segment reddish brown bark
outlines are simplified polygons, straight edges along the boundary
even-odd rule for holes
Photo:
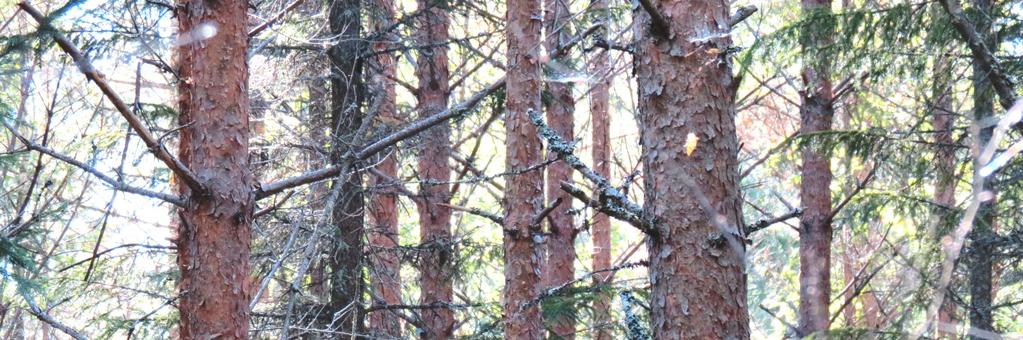
[[[705,0],[656,0],[651,2],[670,24],[664,38],[652,30],[650,13],[643,9],[634,10],[634,34],[637,43],[634,64],[639,93],[639,123],[643,148],[645,212],[656,219],[656,235],[649,237],[651,330],[654,339],[707,338],[748,339],[749,334],[743,240],[738,226],[742,226],[738,185],[738,144],[735,128],[734,81],[728,57],[719,53],[730,47],[728,2]],[[690,134],[700,139],[691,153],[684,148]],[[700,204],[700,196],[706,199],[707,207]]]
[[[371,197],[368,208],[370,227],[368,231],[370,273],[373,304],[381,304],[396,305],[401,303],[400,259],[397,252],[398,229],[397,200],[391,179],[397,178],[397,156],[390,152],[375,168],[386,177],[370,176],[369,185],[377,190]],[[380,53],[373,58],[371,68],[374,73],[371,80],[372,92],[377,97],[373,99],[378,110],[375,114],[385,120],[394,120],[398,118],[394,78],[396,73],[395,66],[396,61],[393,53]],[[396,338],[401,336],[401,318],[385,310],[368,315],[371,334],[377,337]],[[393,0],[374,0],[375,10],[371,15],[376,32],[380,32],[388,27],[394,20]],[[375,52],[382,52],[389,48],[396,37],[392,34],[385,34],[381,40],[374,42],[372,47]]]
[[[360,334],[364,331],[364,315],[362,305],[363,284],[364,214],[364,198],[362,192],[362,173],[356,172],[347,177],[347,181],[334,181],[332,190],[340,186],[340,194],[331,209],[331,217],[336,233],[330,256],[331,260],[328,266],[331,281],[330,294],[330,310],[338,320],[334,323],[341,331]],[[332,34],[337,37],[338,44],[332,46],[328,52],[331,69],[331,160],[334,165],[349,161],[343,158],[357,141],[356,133],[363,120],[361,111],[362,97],[362,62],[359,58],[364,49],[360,35],[362,27],[361,14],[362,5],[361,0],[332,0],[329,6],[329,25]]]
[[[559,187],[562,181],[572,182],[572,168],[564,162],[556,162],[547,167],[547,204],[552,204],[560,199],[562,203],[549,213],[547,219],[550,235],[546,243],[547,255],[544,274],[544,287],[553,287],[561,285],[574,279],[574,265],[576,257],[575,246],[576,233],[572,215],[570,213],[572,197]],[[571,84],[562,82],[547,82],[548,100],[544,103],[549,126],[568,141],[574,139],[574,100]],[[547,0],[544,19],[546,31],[545,47],[549,54],[571,39],[569,28],[570,13],[568,0]],[[552,337],[564,339],[574,339],[575,327],[575,309],[565,310],[552,320],[547,320]],[[565,65],[568,59],[560,58],[553,61],[557,65]]]
[[[802,167],[801,172],[800,196],[803,213],[800,218],[800,278],[799,333],[804,336],[828,330],[830,323],[829,318],[831,254],[832,231],[832,203],[830,187],[832,179],[829,154],[811,145],[801,150]],[[832,87],[830,77],[830,69],[825,58],[807,57],[802,74],[805,87],[801,97],[803,101],[800,108],[801,126],[800,134],[806,135],[830,130],[834,113]],[[815,24],[804,32],[804,49],[806,54],[816,54],[831,38],[831,28],[817,27],[825,25],[821,19],[811,19]],[[802,0],[803,17],[816,18],[830,14],[831,0]]]
[[[593,56],[591,73],[595,78],[590,94],[590,109],[592,129],[592,154],[594,171],[605,178],[610,178],[611,160],[610,137],[609,92],[611,77],[609,73],[609,57],[606,49],[599,49]],[[609,216],[595,212],[590,229],[593,244],[592,269],[596,271],[611,267],[611,225]],[[611,327],[605,326],[612,321],[610,315],[612,296],[609,292],[600,294],[594,301],[594,331],[593,338],[597,340],[611,340]],[[607,24],[608,8],[607,0],[595,0],[592,9],[597,17],[595,21]],[[595,284],[611,285],[611,272],[603,272],[594,275]],[[608,36],[606,28],[602,28],[595,38],[606,40]]]
[[[540,225],[534,221],[542,208],[544,193],[542,172],[527,171],[508,178],[504,195],[504,236],[505,282],[503,304],[503,320],[505,337],[509,339],[541,339],[544,334],[539,308],[530,301],[538,296],[540,288],[541,261],[540,246],[533,239],[542,239]],[[541,26],[542,11],[539,0],[509,0],[507,6],[507,31],[508,49],[507,64],[511,66],[507,71],[506,100],[506,159],[505,166],[507,171],[521,171],[542,162],[542,145],[535,127],[529,120],[528,111],[541,111],[540,93],[541,79],[539,53]]]
[[[932,123],[934,131],[934,141],[937,148],[934,156],[935,174],[934,202],[936,206],[934,210],[935,225],[931,237],[936,244],[940,244],[940,239],[949,233],[954,225],[955,193],[957,181],[955,174],[956,163],[954,142],[952,132],[955,117],[952,105],[952,97],[951,64],[943,53],[936,53],[933,69],[934,80],[931,103],[932,117]],[[938,338],[952,340],[958,338],[955,329],[958,324],[955,303],[946,298],[939,309],[937,332]],[[944,15],[941,9],[935,5],[932,15]],[[936,35],[944,32],[935,32]]]
[[[253,181],[248,165],[248,68],[246,54],[248,45],[247,26],[247,2],[234,0],[210,1],[179,1],[177,14],[180,36],[193,38],[177,47],[179,65],[178,100],[181,127],[178,157],[206,186],[208,194],[194,192],[180,181],[178,188],[189,204],[179,210],[178,234],[176,241],[181,278],[179,282],[179,333],[183,339],[219,338],[224,339],[248,339],[249,305],[252,293],[249,266],[253,197],[250,193]]]
[[[422,244],[428,249],[422,254],[420,267],[421,279],[420,303],[426,305],[451,303],[453,294],[452,287],[452,263],[454,263],[450,229],[451,209],[441,204],[449,203],[451,194],[449,185],[451,169],[447,161],[451,154],[450,127],[447,123],[438,125],[423,132],[418,156],[418,173],[422,182],[420,191],[422,196],[417,202]],[[417,45],[428,46],[419,50],[416,73],[419,83],[417,91],[417,112],[421,118],[429,117],[446,109],[448,104],[449,78],[447,47],[449,19],[445,9],[437,6],[438,2],[431,0],[418,0],[418,8],[429,8],[419,19],[415,37]],[[421,339],[444,339],[453,337],[454,318],[453,312],[447,308],[432,308],[420,312],[423,323]]]

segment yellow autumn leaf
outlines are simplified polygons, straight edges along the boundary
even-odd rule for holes
[[[691,156],[698,144],[699,139],[694,133],[690,132],[686,137],[685,148],[687,156]]]

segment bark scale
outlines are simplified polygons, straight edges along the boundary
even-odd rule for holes
[[[220,338],[225,339],[247,339],[250,319],[249,303],[252,293],[249,265],[253,198],[250,192],[253,182],[248,163],[249,116],[247,46],[247,2],[235,0],[211,1],[179,1],[176,12],[179,31],[186,39],[177,48],[180,79],[178,90],[179,122],[181,126],[178,157],[206,186],[208,193],[193,192],[181,181],[178,187],[188,206],[178,209],[177,261],[181,274],[179,285],[179,334],[182,339]]]
[[[638,83],[639,115],[644,171],[644,211],[657,219],[656,234],[648,238],[647,244],[650,257],[650,297],[652,337],[656,339],[717,338],[749,339],[749,328],[746,291],[745,254],[738,187],[738,143],[735,128],[735,88],[729,57],[723,54],[731,44],[729,34],[729,2],[705,0],[654,0],[651,5],[669,22],[668,32],[661,35],[646,9],[634,9],[634,34],[636,41],[634,68]],[[691,153],[686,150],[686,141],[697,143]]]
[[[801,150],[802,167],[801,172],[800,196],[803,213],[800,218],[799,242],[800,264],[800,296],[798,329],[801,337],[817,333],[826,333],[830,326],[829,313],[831,286],[831,246],[833,234],[832,223],[832,203],[830,186],[833,179],[828,151],[809,145]],[[801,35],[806,55],[802,75],[804,86],[800,111],[802,136],[831,130],[834,113],[833,97],[829,62],[827,57],[819,57],[820,52],[831,40],[832,29],[823,17],[831,14],[831,0],[803,0],[801,4],[804,17],[810,19],[813,24]]]
[[[370,225],[367,235],[369,246],[369,256],[372,304],[396,305],[401,303],[400,261],[397,250],[399,236],[396,191],[391,181],[397,177],[397,156],[391,151],[375,168],[386,177],[370,176],[368,180],[370,186],[376,189],[369,202],[368,210]],[[397,120],[396,95],[394,79],[396,74],[394,53],[383,52],[394,44],[397,37],[393,34],[387,33],[372,45],[373,51],[379,53],[374,56],[371,62],[371,69],[374,74],[371,79],[377,116],[384,120]],[[374,337],[397,338],[402,335],[400,317],[387,310],[382,310],[368,315],[370,332]],[[379,34],[394,22],[394,11],[393,0],[374,0],[375,10],[371,13],[372,23]]]
[[[534,221],[542,209],[544,197],[543,175],[538,171],[527,171],[508,177],[504,197],[504,235],[505,285],[503,295],[503,312],[504,336],[509,339],[541,339],[545,335],[539,307],[531,301],[537,297],[541,287],[541,249],[539,244],[542,240],[541,224]],[[536,129],[528,117],[528,111],[541,112],[541,68],[540,54],[542,9],[540,0],[509,0],[507,4],[507,56],[506,115],[505,119],[506,135],[505,171],[521,171],[542,162],[542,145]]]
[[[547,167],[546,192],[547,204],[551,204],[560,199],[562,203],[549,213],[547,220],[550,235],[546,242],[547,255],[544,274],[544,286],[549,288],[561,285],[574,279],[574,264],[576,259],[575,244],[576,233],[572,215],[570,214],[572,197],[560,188],[560,182],[572,182],[572,168],[564,162],[556,162]],[[550,81],[546,85],[549,92],[545,104],[546,114],[549,126],[567,140],[574,140],[574,109],[575,101],[570,83]],[[571,17],[568,0],[546,0],[544,21],[546,34],[544,45],[547,53],[551,53],[571,39],[569,24]],[[564,339],[574,339],[576,314],[573,309],[563,311],[553,319],[547,321],[552,337]],[[550,72],[557,72],[558,68],[567,66],[568,58],[560,58],[552,61],[557,67]],[[548,157],[556,157],[552,154]]]
[[[450,141],[450,124],[442,123],[423,132],[418,155],[418,173],[422,182],[420,192],[422,196],[417,201],[421,241],[425,248],[420,264],[421,284],[420,303],[424,305],[443,305],[452,303],[453,246],[450,226],[451,209],[443,205],[450,202],[451,194],[449,182],[451,171],[448,161],[452,152]],[[447,49],[449,19],[446,10],[436,0],[418,0],[418,7],[426,10],[419,19],[415,36],[416,44],[423,47],[418,50],[416,74],[419,82],[417,92],[417,111],[420,118],[429,117],[445,110],[448,104],[449,76]],[[454,317],[451,309],[442,307],[420,311],[423,324],[421,339],[444,339],[453,337]]]

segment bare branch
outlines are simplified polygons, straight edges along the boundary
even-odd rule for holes
[[[474,215],[486,218],[494,222],[499,225],[503,225],[504,223],[503,217],[493,213],[488,212],[478,208],[471,208],[455,205],[442,203],[438,203],[438,205],[455,210],[465,212]]]
[[[666,38],[670,31],[670,27],[669,23],[662,14],[661,14],[650,0],[639,0],[639,2],[646,12],[648,12],[651,18],[651,34],[661,38]]]
[[[26,2],[21,2],[17,5],[39,23],[40,29],[47,31],[53,38],[64,52],[68,54],[78,66],[80,71],[90,80],[96,84],[117,110],[127,121],[135,133],[139,135],[152,153],[165,164],[190,188],[199,193],[205,193],[206,189],[199,181],[197,177],[182,163],[168,152],[150,133],[139,118],[134,115],[128,105],[122,100],[105,80],[103,75],[95,69],[82,52],[75,47],[69,40],[60,33],[49,23],[49,19],[35,8]]]
[[[760,230],[765,229],[770,226],[787,220],[793,218],[801,216],[803,212],[802,209],[796,209],[783,215],[768,219],[763,219],[752,225],[746,226],[746,233],[747,237],[753,233]]]
[[[1012,84],[995,58],[990,48],[972,23],[967,19],[960,6],[958,0],[939,0],[939,1],[950,17],[952,24],[966,42],[974,58],[986,73],[991,83],[999,97],[999,101],[1003,108],[1007,110],[1011,108],[1016,100],[1016,96]]]
[[[148,190],[131,186],[123,182],[117,180],[88,165],[68,156],[51,149],[32,142],[18,132],[11,126],[5,122],[2,122],[7,129],[29,149],[42,153],[79,168],[97,177],[110,185],[112,189],[158,199],[179,206],[185,206],[185,202],[181,199],[173,195]]]
[[[257,35],[275,23],[280,20],[288,13],[301,4],[303,0],[294,0],[283,9],[279,12],[263,23],[256,27],[252,29],[247,33],[250,38]]]
[[[21,295],[29,306],[29,312],[41,321],[61,331],[77,340],[87,340],[88,338],[72,328],[60,322],[51,316],[44,310],[38,306],[32,297],[25,291],[19,288]]]
[[[755,6],[749,5],[751,6],[745,6],[738,8],[736,12],[729,18],[729,27],[733,27],[740,23],[758,11],[758,8]]]

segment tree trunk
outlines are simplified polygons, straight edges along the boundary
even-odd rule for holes
[[[657,219],[656,232],[647,241],[650,264],[652,337],[656,339],[709,338],[746,339],[750,337],[746,295],[745,254],[738,186],[738,145],[735,127],[735,85],[728,56],[721,53],[730,47],[728,2],[701,0],[654,0],[653,6],[666,20],[667,32],[657,26],[648,11],[641,7],[634,10],[634,34],[637,43],[634,64],[638,87],[639,120],[644,168],[644,211]],[[687,151],[686,143],[695,147]]]
[[[397,156],[391,151],[375,168],[386,177],[370,176],[369,181],[376,191],[371,198],[368,210],[371,227],[368,232],[370,272],[373,304],[397,305],[401,303],[400,261],[397,250],[399,236],[397,208],[395,190],[391,181],[397,178]],[[375,115],[385,120],[394,120],[398,119],[394,78],[396,74],[394,53],[382,52],[391,47],[397,37],[389,33],[373,43],[373,50],[380,53],[373,58],[371,70],[374,74],[371,84],[375,98],[373,100],[378,110]],[[387,310],[381,310],[369,315],[369,325],[372,336],[387,338],[397,338],[402,335],[400,317]],[[371,15],[376,33],[385,30],[394,20],[394,8],[392,0],[374,0],[375,10]]]
[[[934,157],[936,176],[934,192],[934,227],[931,233],[931,239],[940,246],[942,237],[949,234],[955,224],[955,194],[957,179],[955,175],[956,165],[954,140],[952,132],[955,117],[952,105],[952,68],[950,60],[944,55],[948,50],[940,46],[935,54],[933,69],[933,83],[931,103],[932,119],[936,149]],[[943,302],[938,312],[938,338],[952,340],[958,338],[955,329],[957,325],[955,303],[946,298]],[[931,10],[931,16],[945,16],[945,12],[936,3]],[[942,34],[945,32],[932,32],[932,34]]]
[[[426,305],[452,303],[452,265],[454,261],[450,227],[451,209],[440,204],[449,203],[451,194],[449,185],[451,169],[448,163],[451,154],[450,135],[450,124],[442,123],[423,132],[418,155],[418,173],[422,181],[421,190],[422,197],[417,202],[422,243],[427,250],[422,254],[420,267],[421,279],[420,303]],[[415,37],[417,45],[425,46],[418,51],[416,74],[418,78],[417,101],[417,112],[421,118],[429,117],[446,109],[448,104],[449,78],[447,48],[449,19],[445,8],[439,7],[439,2],[432,0],[419,0],[418,5],[420,9],[428,8],[419,19]],[[420,311],[423,322],[422,339],[444,339],[453,337],[454,317],[450,308],[432,308]]]
[[[815,146],[808,146],[801,150],[802,162],[800,196],[803,213],[800,218],[799,238],[800,276],[799,332],[802,337],[817,333],[826,333],[829,327],[829,317],[832,226],[832,204],[830,187],[832,179],[829,154]],[[805,86],[800,109],[801,123],[801,134],[806,135],[830,130],[834,113],[832,88],[828,58],[816,57],[831,39],[832,28],[820,26],[828,25],[822,16],[830,15],[831,0],[802,0],[803,18],[810,18],[813,25],[803,32],[803,41],[806,64],[801,75]]]
[[[595,79],[590,94],[590,107],[592,130],[592,154],[594,171],[605,178],[611,178],[610,164],[611,160],[610,139],[609,91],[611,79],[609,72],[609,57],[606,49],[598,49],[593,56],[591,72]],[[611,268],[611,225],[609,216],[596,212],[592,219],[591,234],[593,244],[592,267],[594,271]],[[596,340],[611,340],[611,328],[607,325],[611,322],[610,312],[613,295],[609,292],[601,292],[593,303],[595,332],[592,337]],[[605,27],[600,29],[595,38],[607,41],[608,7],[607,0],[594,0],[592,9],[597,17],[596,22],[604,23]],[[594,275],[595,285],[611,286],[612,272],[603,272]]]
[[[504,197],[504,238],[505,282],[503,304],[503,318],[505,339],[540,339],[545,335],[539,309],[531,300],[538,296],[540,288],[541,253],[537,240],[542,240],[540,223],[533,223],[542,209],[544,193],[542,172],[537,171],[527,171],[508,177]],[[539,0],[509,0],[507,6],[507,65],[515,65],[507,71],[506,104],[507,113],[505,118],[506,134],[506,171],[522,171],[542,161],[542,145],[534,125],[529,121],[528,111],[541,112],[540,92],[541,82],[539,47],[540,43],[542,11]]]
[[[549,288],[561,285],[574,279],[574,264],[576,259],[575,244],[576,233],[572,215],[570,214],[572,197],[560,188],[560,182],[572,182],[572,168],[564,162],[556,162],[547,167],[547,204],[549,205],[560,199],[562,203],[548,214],[549,231],[550,235],[546,242],[547,256],[544,277],[544,286]],[[548,124],[560,135],[567,140],[574,140],[574,108],[575,102],[570,83],[547,81],[548,96],[545,105]],[[571,17],[568,0],[547,0],[544,19],[546,30],[545,48],[548,54],[556,50],[571,38],[569,24]],[[573,308],[561,312],[548,322],[553,338],[574,339],[576,314]],[[566,57],[552,62],[561,68],[569,63]],[[556,157],[552,154],[548,157]]]
[[[178,157],[205,184],[208,194],[193,192],[181,181],[177,188],[188,203],[186,208],[180,208],[176,243],[180,270],[179,331],[182,339],[214,338],[229,339],[248,339],[250,311],[249,307],[252,291],[249,266],[253,197],[250,192],[253,182],[248,165],[249,105],[248,101],[247,26],[247,2],[234,0],[212,1],[181,1],[177,9],[179,31],[199,39],[178,46],[179,75],[184,81],[178,82],[179,122],[181,126]]]
[[[995,197],[980,203],[969,238],[968,278],[970,293],[970,302],[969,315],[971,328],[986,331],[994,331],[991,307],[992,303],[992,290],[993,248],[991,244],[994,235],[993,228],[996,216]],[[987,73],[978,61],[973,62],[973,82],[974,118],[977,123],[993,117],[993,89]],[[973,3],[978,15],[974,16],[977,31],[992,49],[992,53],[997,52],[997,37],[993,34],[991,19],[992,2],[988,0],[978,0]],[[979,130],[979,135],[975,137],[981,147],[987,146],[992,137],[994,126],[988,126]],[[991,181],[995,174],[982,179],[981,190],[994,192]],[[985,166],[978,159],[974,165],[976,171]]]
[[[356,133],[362,122],[361,106],[362,98],[362,62],[359,58],[363,47],[360,39],[361,25],[361,0],[333,0],[329,6],[329,24],[331,32],[339,42],[328,51],[331,67],[331,160],[335,165],[347,161],[342,158],[357,140]],[[362,174],[357,172],[350,175],[344,183],[332,183],[335,188],[340,185],[341,193],[331,212],[332,223],[336,228],[336,238],[331,250],[329,270],[331,282],[330,311],[337,314],[338,321],[334,323],[344,332],[362,334],[364,316],[361,299],[363,291],[363,216],[364,200],[362,192]]]

